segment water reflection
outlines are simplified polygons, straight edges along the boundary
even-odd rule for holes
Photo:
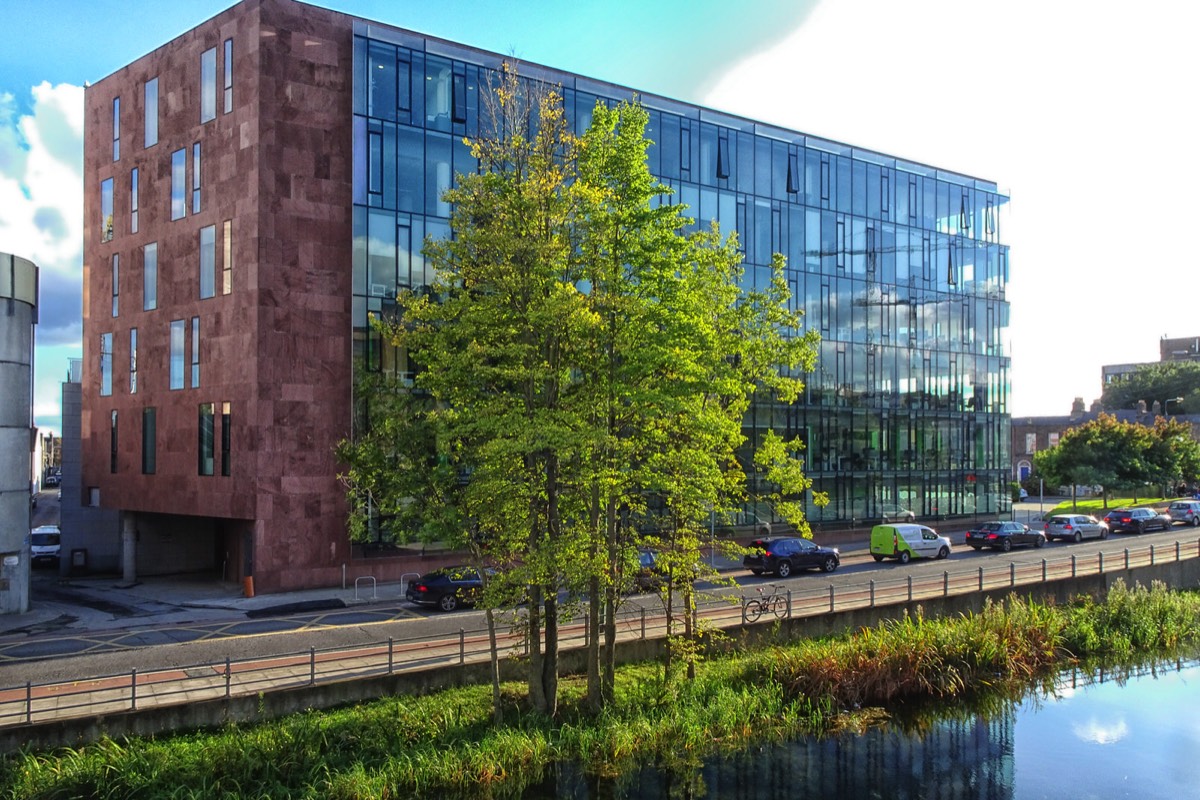
[[[779,800],[804,797],[865,798],[930,798],[992,800],[1036,798],[1135,798],[1200,796],[1200,697],[1192,683],[1200,681],[1200,658],[1192,657],[1141,665],[1071,670],[1022,699],[984,698],[973,707],[911,709],[898,714],[893,723],[857,734],[849,733],[756,747],[716,758],[690,769],[641,768],[613,780],[586,776],[570,764],[556,766],[540,785],[526,788],[522,798],[586,798],[590,800]]]

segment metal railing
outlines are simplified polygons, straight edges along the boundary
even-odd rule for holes
[[[491,657],[487,628],[460,628],[457,635],[440,634],[387,640],[351,648],[316,648],[271,656],[208,662],[167,669],[123,672],[61,682],[28,683],[0,688],[0,726],[29,724],[269,692],[338,681],[427,670],[485,661]],[[927,572],[820,587],[803,580],[800,589],[771,586],[770,595],[720,588],[697,594],[696,617],[718,628],[728,628],[964,594],[1126,570],[1136,567],[1200,558],[1199,540],[1126,548],[1119,554],[1067,555],[1034,561],[990,562],[974,571]],[[669,626],[665,608],[649,606],[644,598],[631,598],[617,611],[618,640],[654,639],[665,636]],[[501,614],[497,646],[503,658],[527,655],[527,640],[522,629],[523,610]],[[560,622],[560,648],[586,647],[589,627],[586,613]],[[769,596],[781,596],[785,601],[749,624],[747,608]],[[682,614],[677,610],[670,621],[675,632],[683,631]]]

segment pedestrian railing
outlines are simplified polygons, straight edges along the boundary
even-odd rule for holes
[[[218,661],[173,668],[108,674],[62,682],[33,682],[0,688],[0,726],[23,725],[263,693],[333,682],[428,670],[489,660],[490,638],[486,627],[463,628],[454,635],[440,634],[382,641],[352,648],[310,649],[272,656]],[[781,612],[761,614],[753,624],[771,624],[782,618],[801,618],[857,609],[898,604],[1105,573],[1200,557],[1200,542],[1164,542],[1125,548],[1120,553],[1064,554],[1032,561],[989,561],[974,570],[913,570],[863,573],[872,577],[838,586],[800,582],[800,588],[775,588],[785,599]],[[616,627],[619,640],[658,639],[667,635],[668,616],[656,594],[630,597],[617,612]],[[746,604],[762,602],[758,593],[749,596],[730,586],[697,593],[696,617],[717,628],[747,626]],[[528,655],[522,610],[500,614],[498,626],[498,652],[505,658]],[[587,645],[590,626],[585,614],[560,622],[560,647],[568,649]],[[682,612],[677,608],[670,623],[676,634],[684,631]]]

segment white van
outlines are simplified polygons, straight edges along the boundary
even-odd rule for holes
[[[947,537],[939,535],[935,530],[919,524],[883,524],[872,527],[870,550],[875,561],[881,561],[885,558],[896,558],[902,563],[907,563],[912,558],[947,558],[951,551],[951,543]]]
[[[60,556],[60,529],[54,525],[45,525],[34,528],[30,535],[30,552],[32,564],[36,565],[44,563],[51,564],[58,564]]]

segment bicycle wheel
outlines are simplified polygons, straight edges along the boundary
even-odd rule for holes
[[[788,608],[786,597],[777,594],[772,600],[772,611],[777,618],[783,618],[787,616]]]
[[[747,622],[752,623],[757,621],[761,616],[764,610],[764,603],[760,600],[754,599],[747,601],[744,612],[744,617]]]

